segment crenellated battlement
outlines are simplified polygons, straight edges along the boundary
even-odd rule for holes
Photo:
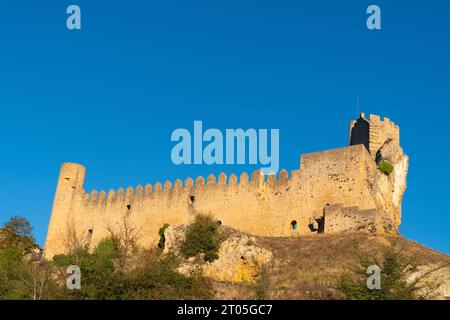
[[[392,230],[396,231],[400,223],[401,203],[405,185],[400,177],[406,177],[407,159],[398,165],[394,163],[395,178],[388,178],[378,170],[373,156],[388,139],[399,142],[399,129],[391,120],[371,114],[368,120],[363,113],[359,118],[350,123],[350,146],[301,155],[299,168],[289,172],[284,168],[277,173],[265,176],[259,169],[250,173],[208,175],[155,183],[106,191],[93,189],[88,192],[83,188],[87,169],[80,164],[68,163],[62,164],[45,246],[45,257],[50,258],[56,254],[66,252],[67,237],[75,234],[77,239],[86,239],[84,245],[91,248],[110,234],[111,230],[120,230],[125,218],[139,233],[138,244],[144,247],[154,246],[159,240],[158,230],[165,224],[178,225],[191,223],[197,213],[210,214],[227,226],[255,235],[280,237],[317,235],[325,230],[353,230],[367,212],[377,215],[383,214],[383,224],[392,224]],[[339,211],[329,211],[329,216],[324,208],[329,205],[340,205],[351,208],[358,207],[358,212],[352,219],[342,220]],[[370,221],[380,221],[377,216]]]
[[[198,176],[194,181],[190,176],[183,181],[177,178],[173,183],[167,180],[164,184],[160,182],[156,182],[153,187],[151,183],[146,184],[145,188],[139,184],[134,188],[130,186],[125,189],[121,188],[116,190],[112,189],[108,191],[103,190],[99,191],[95,189],[88,192],[83,189],[83,201],[86,205],[109,206],[114,203],[127,201],[131,203],[136,199],[141,200],[153,197],[162,193],[183,194],[190,191],[194,188],[201,188],[204,190],[209,187],[213,190],[217,187],[233,188],[245,186],[252,186],[258,189],[262,187],[272,187],[283,186],[299,182],[300,170],[292,170],[290,178],[287,169],[282,169],[277,174],[263,175],[261,170],[255,170],[250,176],[245,172],[241,173],[238,178],[237,174],[232,174],[228,177],[224,172],[220,173],[217,177],[211,173],[206,179],[202,176]]]

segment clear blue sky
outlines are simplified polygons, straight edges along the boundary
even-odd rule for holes
[[[238,166],[175,166],[170,160],[170,133],[177,128],[192,128],[193,120],[202,120],[205,127],[225,128],[280,128],[280,165],[290,170],[298,168],[300,154],[348,145],[348,121],[356,116],[356,95],[361,96],[361,111],[388,116],[401,127],[401,144],[410,158],[410,168],[403,209],[402,235],[433,248],[450,254],[449,161],[450,54],[449,23],[450,2],[446,1],[363,1],[359,0],[271,1],[259,0],[143,1],[28,1],[1,1],[0,6],[0,223],[17,214],[25,216],[33,223],[38,241],[43,245],[60,165],[64,162],[78,162],[88,167],[86,189],[108,189],[224,171],[228,173],[255,169]],[[382,9],[382,31],[370,31],[365,27],[366,7],[377,3]],[[82,11],[82,31],[68,31],[65,24],[67,5],[79,4]]]

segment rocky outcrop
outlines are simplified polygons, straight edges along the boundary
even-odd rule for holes
[[[180,225],[178,226],[169,226],[164,232],[164,236],[165,240],[163,252],[165,254],[171,253],[178,257],[181,257],[180,248],[182,242],[184,241],[188,226],[186,225]]]
[[[179,226],[171,226],[165,230],[165,241],[164,254],[174,253],[181,261],[177,271],[183,274],[188,275],[198,272],[207,277],[217,281],[232,282],[246,282],[251,283],[257,280],[263,267],[270,263],[273,257],[272,252],[257,245],[256,238],[233,230],[223,241],[220,246],[218,253],[219,258],[211,262],[204,262],[202,256],[198,257],[184,258],[180,252],[180,247],[185,237],[187,226],[183,225]]]
[[[450,262],[445,263],[431,264],[417,267],[418,270],[410,274],[409,278],[406,280],[410,283],[416,282],[419,289],[417,293],[422,296],[425,296],[429,299],[438,300],[442,300],[447,297],[450,298]]]
[[[388,175],[378,170],[374,173],[374,180],[375,182],[373,186],[374,198],[378,208],[379,208],[386,212],[390,217],[396,230],[401,222],[401,205],[403,196],[406,189],[407,183],[406,177],[407,177],[409,158],[403,154],[403,151],[397,141],[391,139],[387,139],[377,152],[375,158],[377,165],[387,160],[393,167],[393,171]]]
[[[386,160],[392,163],[394,163],[398,162],[402,159],[403,155],[403,151],[401,147],[399,146],[397,142],[392,139],[387,139],[385,143],[381,146],[379,150],[377,151],[375,159],[378,164],[383,160]]]

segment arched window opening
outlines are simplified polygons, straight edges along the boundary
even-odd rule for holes
[[[292,220],[290,224],[292,229],[293,230],[297,230],[298,226],[297,222],[296,220]]]

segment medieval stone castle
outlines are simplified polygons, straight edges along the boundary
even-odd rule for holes
[[[250,175],[242,173],[239,178],[233,174],[228,177],[223,173],[218,176],[198,177],[195,181],[189,177],[184,181],[167,182],[133,188],[87,193],[83,186],[87,169],[80,164],[64,163],[61,168],[45,245],[45,258],[68,251],[69,240],[75,238],[91,249],[112,231],[122,228],[125,220],[138,229],[138,245],[148,248],[156,245],[159,239],[158,230],[165,224],[178,225],[191,223],[197,213],[211,214],[224,225],[255,235],[281,237],[290,237],[360,231],[386,233],[396,233],[401,221],[401,204],[406,185],[408,159],[399,144],[399,127],[387,118],[371,115],[367,118],[362,113],[359,118],[350,122],[349,146],[340,148],[302,155],[300,161],[300,169],[291,171],[281,170],[278,175],[263,176],[258,170]],[[387,160],[393,167],[392,173],[387,174],[379,169],[379,164]]]

